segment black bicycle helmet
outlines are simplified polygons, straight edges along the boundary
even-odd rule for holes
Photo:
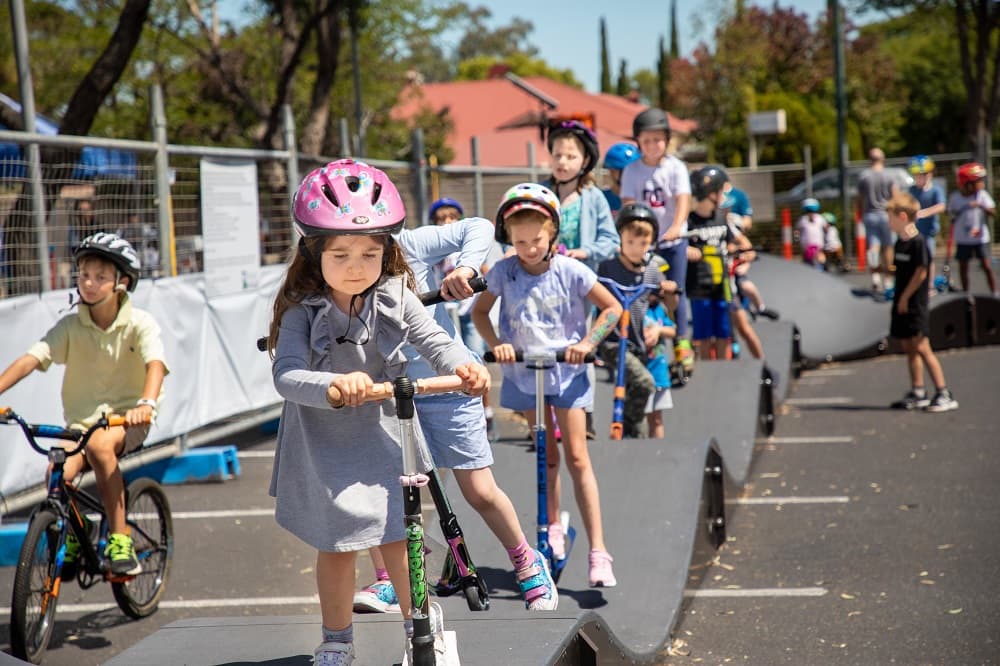
[[[692,196],[696,199],[705,199],[710,194],[721,191],[729,179],[728,175],[724,168],[718,165],[707,165],[691,173],[690,177]]]
[[[653,107],[645,110],[641,112],[634,118],[632,126],[633,132],[633,138],[637,139],[641,131],[658,130],[665,130],[669,139],[671,129],[667,113],[661,109]]]
[[[551,154],[555,138],[567,134],[576,137],[583,145],[585,158],[583,166],[577,177],[581,178],[591,171],[596,165],[600,157],[597,139],[595,134],[581,122],[574,120],[567,121],[554,121],[549,123],[547,135],[547,148]]]
[[[634,202],[623,205],[615,221],[616,228],[620,236],[625,225],[631,222],[636,221],[644,222],[650,226],[652,230],[653,238],[657,237],[659,228],[658,221],[654,213],[649,207],[642,203]]]
[[[138,283],[140,270],[140,261],[134,248],[128,241],[114,233],[98,232],[85,238],[80,245],[74,251],[74,259],[77,264],[86,256],[97,256],[112,262],[120,272],[129,278],[128,291],[134,291]]]

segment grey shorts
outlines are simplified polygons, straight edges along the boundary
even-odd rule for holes
[[[868,246],[878,245],[882,248],[891,248],[893,245],[893,234],[889,225],[888,213],[885,211],[871,210],[863,214],[863,219],[866,235],[866,242]]]

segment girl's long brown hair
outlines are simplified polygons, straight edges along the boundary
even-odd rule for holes
[[[268,352],[273,359],[282,317],[286,311],[311,296],[327,294],[330,290],[321,273],[320,257],[330,236],[302,238],[300,242],[304,245],[304,251],[298,247],[291,248],[289,264],[285,279],[275,299],[267,343]],[[377,236],[384,242],[384,252],[380,280],[387,276],[405,276],[407,288],[416,291],[416,280],[401,248],[388,233]]]

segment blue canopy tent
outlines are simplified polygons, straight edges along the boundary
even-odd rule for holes
[[[100,177],[107,178],[135,179],[137,167],[136,154],[126,151],[89,146],[82,148],[71,175],[71,179],[90,180]],[[26,177],[26,164],[20,144],[0,142],[0,178],[22,179]],[[53,135],[58,134],[58,127],[54,122],[37,113],[35,123],[38,134]],[[19,114],[23,111],[20,103],[0,92],[0,103]],[[4,123],[0,122],[0,129],[10,129]]]

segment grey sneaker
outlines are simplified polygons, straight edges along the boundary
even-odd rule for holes
[[[944,412],[958,409],[958,402],[952,396],[950,391],[946,389],[938,392],[932,400],[926,405],[925,410],[929,412]]]
[[[910,410],[927,408],[932,402],[926,395],[920,396],[911,390],[900,400],[892,403],[891,408],[898,409]]]
[[[346,643],[331,641],[321,643],[316,649],[312,661],[312,663],[318,666],[352,666],[355,656],[353,643]]]

